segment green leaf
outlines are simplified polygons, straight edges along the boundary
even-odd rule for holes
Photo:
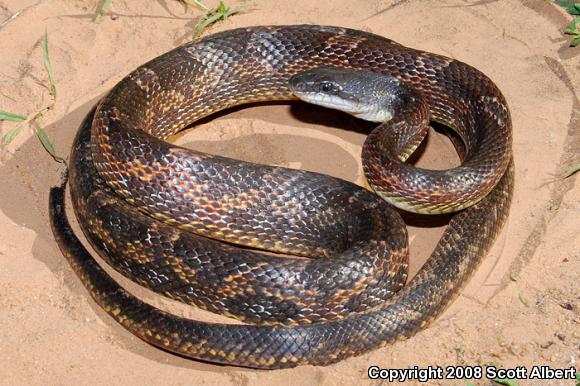
[[[580,36],[579,36],[575,38],[570,42],[570,46],[572,47],[574,47],[578,46],[579,43],[580,45]]]
[[[46,29],[45,31],[44,42],[43,47],[43,51],[44,65],[48,75],[50,86],[50,92],[53,99],[56,99],[56,86],[52,67],[49,56],[48,39],[48,33]]]
[[[102,17],[106,12],[110,6],[112,2],[112,0],[104,0],[102,5],[97,13],[97,14],[94,20],[95,23],[99,23],[100,22]]]
[[[40,126],[37,122],[33,122],[36,132],[38,138],[45,149],[57,162],[64,162],[64,159],[56,155],[54,147],[49,138],[44,128]]]
[[[518,386],[516,382],[514,380],[507,378],[497,378],[493,380],[496,383],[501,385],[512,386]]]
[[[43,127],[37,126],[36,131],[37,135],[44,148],[52,155],[54,155],[55,151],[53,146],[45,131]]]
[[[580,33],[579,24],[580,26],[580,18],[577,18],[567,26],[564,32],[566,34],[575,35]]]
[[[207,11],[210,9],[209,8],[203,1],[199,0],[180,0],[183,5],[184,3],[184,5],[187,11],[187,5],[192,5],[197,7],[205,11]]]
[[[246,7],[242,6],[234,7],[233,8],[226,6],[224,2],[222,0],[216,8],[209,11],[201,17],[200,21],[195,27],[194,38],[199,37],[203,32],[207,28],[213,24],[220,21],[225,21],[229,17],[238,13],[242,12]]]
[[[229,7],[226,6],[223,2],[224,1],[220,1],[220,2],[217,8],[217,12],[220,14],[225,15],[229,11]]]
[[[20,122],[26,120],[26,118],[20,115],[0,110],[0,121],[9,121]]]
[[[27,122],[21,122],[21,123],[17,125],[7,132],[4,136],[1,142],[5,145],[7,145],[12,142],[17,135],[21,132],[22,128],[24,128]]]
[[[580,15],[580,3],[575,2],[573,5],[567,8],[568,13],[569,13],[572,15]]]
[[[567,9],[565,10],[572,15],[580,15],[580,3],[576,2],[562,1],[558,2],[557,3],[557,4]]]

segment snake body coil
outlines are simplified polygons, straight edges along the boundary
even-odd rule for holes
[[[439,315],[458,293],[488,251],[507,216],[512,192],[511,123],[504,97],[487,77],[466,64],[441,56],[413,50],[376,35],[342,28],[313,26],[275,26],[231,30],[182,46],[149,62],[126,77],[94,108],[81,127],[72,150],[69,180],[74,207],[81,227],[92,245],[110,265],[137,282],[167,296],[259,325],[229,325],[198,322],[171,315],[144,303],[125,291],[98,265],[71,230],[64,212],[64,188],[52,188],[50,206],[52,228],[59,246],[97,303],[131,332],[154,345],[197,359],[258,368],[291,367],[300,364],[326,365],[414,334]],[[369,183],[381,196],[403,208],[424,214],[464,209],[453,217],[439,244],[419,273],[405,287],[407,259],[406,229],[398,213],[373,193],[347,182],[319,174],[248,163],[180,148],[162,141],[198,119],[229,107],[249,102],[294,99],[287,83],[292,76],[321,66],[370,71],[401,80],[419,92],[432,119],[447,125],[459,134],[462,166],[446,171],[420,171],[401,162],[408,154],[389,153],[385,131],[373,131],[363,150],[363,162]],[[254,248],[315,258],[311,259],[285,259],[266,255]],[[229,246],[229,242],[252,248],[242,250]]]

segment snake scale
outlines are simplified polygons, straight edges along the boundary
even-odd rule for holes
[[[72,149],[68,178],[75,212],[86,238],[109,265],[133,280],[163,295],[253,324],[213,324],[181,318],[151,306],[128,293],[105,272],[76,237],[66,218],[63,186],[51,189],[50,210],[52,230],[62,251],[95,301],[124,327],[147,342],[178,354],[206,361],[258,368],[284,368],[303,364],[327,365],[413,335],[432,321],[451,303],[488,251],[507,217],[513,188],[513,163],[511,159],[511,121],[504,97],[489,79],[467,64],[445,57],[408,48],[380,36],[344,28],[305,25],[243,28],[222,32],[174,49],[133,71],[97,104],[81,125]],[[376,194],[348,182],[320,174],[244,162],[182,148],[163,141],[199,119],[229,107],[252,102],[296,99],[288,85],[293,76],[321,67],[368,71],[389,77],[417,91],[427,109],[421,120],[431,119],[451,127],[462,139],[454,141],[463,161],[460,167],[444,171],[419,170],[402,162],[408,154],[388,154],[389,130],[373,130],[362,151],[366,177],[377,194],[396,205],[422,214],[456,211],[436,248],[422,268],[405,286],[408,250],[406,229],[399,213]],[[272,256],[262,250],[311,258]],[[413,198],[410,204],[402,200],[407,191]]]

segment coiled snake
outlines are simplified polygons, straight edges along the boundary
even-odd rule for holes
[[[324,365],[409,337],[428,324],[448,306],[486,254],[507,217],[512,192],[511,121],[505,100],[495,85],[479,71],[459,61],[405,47],[377,35],[343,28],[304,25],[242,28],[219,33],[175,49],[142,66],[122,80],[89,114],[79,131],[72,150],[69,174],[71,196],[80,226],[96,251],[114,268],[139,283],[169,297],[256,324],[237,325],[210,324],[177,317],[144,303],[119,286],[96,262],[74,234],[64,212],[64,186],[51,189],[50,209],[52,229],[60,248],[97,303],[128,330],[154,345],[196,359],[259,368],[283,368],[301,364]],[[377,73],[395,83],[394,99],[420,102],[410,114],[401,103],[394,107],[394,118],[372,132],[363,149],[363,162],[370,185],[383,197],[397,206],[422,213],[457,211],[432,255],[406,286],[407,246],[405,226],[397,212],[378,196],[351,183],[315,173],[258,165],[184,149],[162,141],[195,121],[223,109],[249,102],[296,99],[288,84],[304,73],[321,67]],[[424,171],[402,163],[425,134],[409,139],[401,128],[423,127],[430,118],[454,129],[462,140],[455,143],[462,158],[462,166],[446,171]],[[269,256],[258,249],[313,258],[307,259]],[[402,90],[407,88],[415,91],[408,99]]]

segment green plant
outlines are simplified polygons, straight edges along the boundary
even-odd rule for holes
[[[203,1],[199,0],[179,0],[184,6],[187,12],[187,7],[190,5],[197,7],[205,11],[207,11],[210,9],[209,8]]]
[[[510,386],[518,386],[517,382],[514,381],[514,380],[507,378],[497,378],[493,380],[493,382],[501,385]]]
[[[104,0],[101,6],[98,11],[96,16],[94,20],[95,23],[99,23],[102,17],[106,12],[110,6],[112,2],[112,0]]]
[[[56,91],[56,85],[53,72],[52,66],[50,60],[49,54],[48,37],[48,33],[46,29],[43,42],[43,62],[48,76],[51,98],[52,96],[53,106],[56,101],[57,92]]]
[[[207,11],[204,15],[202,15],[199,22],[195,27],[194,38],[197,38],[201,36],[205,30],[215,23],[227,20],[227,18],[238,13],[242,12],[246,7],[242,6],[234,7],[229,7],[225,5],[223,1],[220,1],[219,5],[215,8]]]
[[[99,23],[102,17],[107,11],[112,4],[112,0],[104,0],[95,17],[94,22]],[[189,5],[194,6],[206,11],[210,9],[200,0],[177,0],[182,3],[186,10],[186,12]]]
[[[558,4],[563,7],[566,8],[567,12],[575,17],[574,21],[569,24],[564,31],[565,34],[572,35],[572,39],[570,42],[570,47],[576,47],[580,42],[580,2],[559,1]]]
[[[229,7],[221,0],[216,8],[211,9],[201,0],[177,0],[184,6],[187,12],[188,6],[194,6],[206,12],[201,17],[194,29],[193,39],[200,37],[206,29],[207,29],[212,25],[219,22],[227,20],[227,18],[241,12],[246,8],[245,6]],[[99,23],[102,17],[107,11],[112,4],[112,0],[104,0],[101,5],[93,22]]]
[[[49,56],[48,39],[48,33],[45,31],[42,48],[43,50],[43,58],[44,66],[47,72],[48,78],[48,86],[51,97],[51,101],[49,105],[42,108],[30,115],[26,117],[22,115],[5,111],[0,111],[0,121],[18,122],[18,124],[12,128],[3,136],[1,144],[5,146],[14,140],[24,127],[29,126],[36,134],[39,140],[48,153],[58,162],[64,162],[64,159],[56,155],[54,148],[46,132],[41,123],[41,120],[47,112],[53,108],[56,102],[57,90],[52,67]]]

